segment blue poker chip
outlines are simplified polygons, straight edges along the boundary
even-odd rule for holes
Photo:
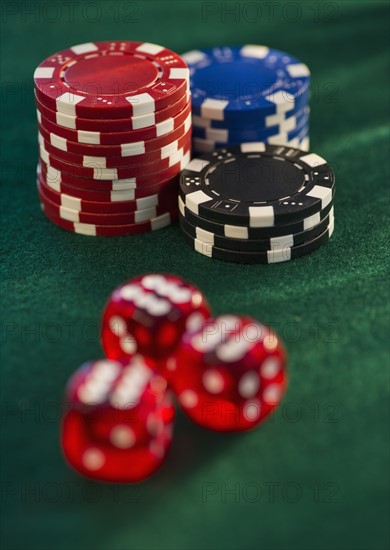
[[[183,55],[190,69],[190,82],[193,114],[209,119],[231,121],[242,121],[246,118],[250,119],[257,113],[270,115],[284,113],[294,108],[300,97],[308,91],[310,86],[310,71],[304,63],[289,54],[259,45],[246,45],[237,47],[228,46],[217,48],[190,51]]]
[[[234,131],[245,129],[267,129],[272,127],[285,125],[291,118],[303,115],[303,113],[310,114],[310,109],[309,105],[310,97],[308,93],[306,93],[295,106],[294,108],[284,113],[267,115],[259,114],[254,114],[250,120],[242,120],[234,122],[224,120],[220,121],[205,118],[195,115],[192,116],[192,121],[193,127],[208,129],[220,129]]]
[[[280,133],[265,137],[260,137],[254,140],[246,139],[236,136],[231,136],[229,141],[226,143],[198,137],[194,135],[192,140],[193,150],[193,154],[200,154],[212,152],[221,148],[238,146],[246,143],[255,141],[256,143],[288,146],[300,149],[304,151],[309,151],[309,124],[304,124],[299,128],[287,133]]]
[[[229,144],[238,144],[247,141],[263,141],[267,138],[280,134],[287,134],[288,139],[293,139],[304,127],[307,128],[309,123],[309,114],[306,110],[302,110],[298,115],[286,119],[284,123],[267,128],[261,127],[254,127],[250,128],[245,126],[226,129],[218,128],[201,128],[195,125],[192,126],[192,136],[199,138],[214,141],[218,143]]]

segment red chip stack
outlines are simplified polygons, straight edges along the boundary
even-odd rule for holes
[[[47,217],[62,228],[81,234],[113,236],[130,235],[158,229],[169,225],[177,216],[177,191],[179,174],[191,158],[191,109],[189,87],[189,72],[185,61],[177,54],[161,46],[148,43],[125,41],[114,41],[82,44],[51,56],[40,64],[34,74],[36,103],[38,120],[39,160],[37,175],[38,192],[42,208]]]

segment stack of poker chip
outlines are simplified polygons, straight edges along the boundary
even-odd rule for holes
[[[333,204],[335,189],[335,179],[333,171],[321,156],[286,146],[269,145],[255,142],[224,148],[192,160],[182,172],[179,190],[180,224],[186,238],[194,249],[205,256],[238,263],[275,263],[287,261],[313,252],[329,240],[334,228]]]
[[[53,55],[40,64],[34,74],[39,133],[38,193],[43,211],[50,220],[66,230],[87,235],[129,235],[150,231],[164,227],[177,217],[177,190],[180,171],[189,162],[191,153],[191,111],[189,87],[189,70],[183,58],[168,49],[154,44],[126,41],[112,41],[78,45]]]
[[[307,66],[289,54],[258,45],[247,45],[238,47],[224,47],[191,51],[182,55],[190,68],[190,82],[192,97],[193,129],[193,152],[199,154],[213,151],[219,147],[237,145],[247,142],[260,142],[272,144],[288,145],[305,150],[309,150],[309,128],[310,72]]]

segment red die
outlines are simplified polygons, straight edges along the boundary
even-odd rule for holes
[[[171,383],[182,407],[191,419],[205,427],[220,431],[242,431],[254,427],[266,417],[278,404],[285,390],[286,382],[285,366],[286,356],[284,349],[277,337],[271,330],[248,317],[229,316],[210,319],[205,322],[202,328],[185,334],[175,356],[170,360],[176,362],[176,371]]]
[[[111,359],[120,359],[124,357],[130,357],[137,353],[160,361],[160,367],[167,377],[165,365],[161,362],[174,352],[181,339],[183,333],[187,330],[195,330],[201,326],[204,320],[210,316],[210,311],[207,301],[200,291],[177,276],[157,274],[150,274],[135,278],[114,290],[103,313],[102,326],[102,343],[106,356]]]
[[[68,462],[78,471],[88,477],[111,482],[136,482],[144,479],[157,470],[164,460],[172,439],[174,412],[171,395],[167,390],[167,383],[162,377],[154,372],[152,362],[140,356],[134,356],[128,364],[107,360],[101,360],[84,364],[72,377],[68,385],[67,392],[68,409],[63,419],[62,438],[63,451]]]

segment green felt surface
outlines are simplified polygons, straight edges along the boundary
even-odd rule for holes
[[[76,3],[72,21],[63,2],[34,3],[36,15],[26,14],[22,3],[4,3],[1,35],[2,91],[2,313],[2,543],[6,550],[142,550],[146,549],[381,550],[388,547],[388,283],[388,128],[388,9],[385,2],[300,2],[275,4],[272,19],[265,3],[207,3],[217,13],[202,18],[202,2],[112,2]],[[293,53],[310,66],[313,80],[311,149],[326,158],[336,171],[335,233],[330,242],[312,255],[290,263],[267,266],[242,266],[214,261],[193,252],[186,244],[177,225],[153,234],[117,239],[89,238],[64,232],[48,222],[40,212],[33,178],[37,156],[32,74],[37,64],[48,55],[74,44],[112,38],[159,42],[177,51],[222,44],[261,43]],[[216,313],[233,312],[248,314],[274,326],[285,340],[289,353],[289,387],[282,408],[258,430],[242,435],[219,435],[197,428],[179,414],[173,448],[163,469],[151,480],[134,487],[107,486],[82,480],[64,464],[58,444],[58,421],[64,385],[75,368],[87,359],[102,356],[97,334],[100,313],[110,291],[121,282],[141,272],[174,272],[194,282],[206,293]],[[236,15],[223,14],[224,5],[240,7]]]

